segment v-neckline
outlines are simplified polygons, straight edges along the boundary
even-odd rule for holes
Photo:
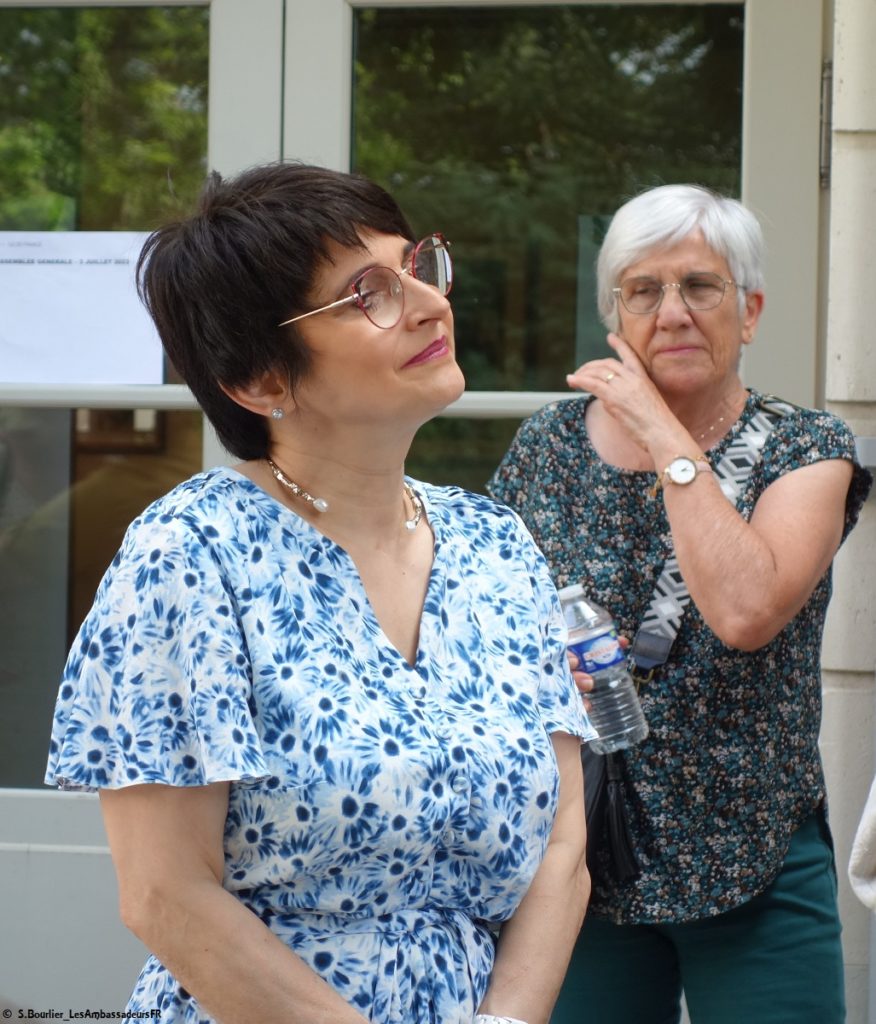
[[[367,614],[381,645],[410,672],[418,672],[425,655],[424,644],[424,629],[428,620],[427,612],[432,594],[438,584],[440,556],[443,548],[439,518],[435,513],[432,503],[424,485],[418,481],[408,481],[414,486],[423,504],[423,515],[433,535],[432,561],[417,630],[417,643],[413,662],[409,662],[407,658],[390,638],[380,622],[354,559],[344,547],[316,529],[313,525],[259,486],[256,482],[232,467],[222,467],[237,481],[242,482],[260,499],[264,499],[284,518],[290,517],[300,535],[312,546],[324,553],[333,551],[348,563],[351,575],[360,591],[363,611]]]
[[[432,533],[432,557],[429,574],[417,625],[417,637],[413,661],[409,661],[399,648],[390,638],[380,620],[366,588],[360,571],[353,558],[345,548],[328,538],[324,538],[349,564],[352,575],[361,594],[362,604],[381,643],[408,671],[417,671],[425,656],[424,645],[424,634],[428,619],[427,612],[434,589],[437,585],[439,558],[442,546],[434,517],[423,493],[418,490],[424,505],[424,517],[427,521]]]

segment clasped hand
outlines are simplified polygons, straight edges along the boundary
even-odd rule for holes
[[[590,702],[587,698],[587,694],[591,693],[594,688],[594,681],[591,675],[579,668],[580,661],[576,654],[571,651],[567,651],[567,659],[572,670],[572,674],[576,687],[582,695],[584,704],[586,710],[590,712]],[[627,649],[631,642],[625,637],[622,636],[618,638],[622,648]]]
[[[667,425],[678,423],[653,382],[641,360],[628,343],[618,335],[610,332],[607,337],[608,344],[617,353],[617,358],[604,358],[588,361],[566,377],[569,387],[593,394],[636,444],[647,452],[659,424]]]

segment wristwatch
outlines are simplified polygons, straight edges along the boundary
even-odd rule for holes
[[[679,455],[674,458],[657,478],[651,492],[652,496],[656,496],[660,489],[670,483],[685,486],[694,481],[700,472],[712,472],[712,467],[703,454],[696,458],[692,458],[688,456]]]

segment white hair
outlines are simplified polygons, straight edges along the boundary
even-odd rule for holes
[[[675,184],[655,187],[631,199],[617,210],[606,233],[597,261],[597,299],[600,316],[609,330],[616,331],[620,324],[613,288],[618,285],[624,271],[654,251],[679,243],[698,230],[711,249],[725,259],[737,288],[740,312],[744,309],[746,290],[763,290],[763,235],[756,217],[740,202],[695,185]]]

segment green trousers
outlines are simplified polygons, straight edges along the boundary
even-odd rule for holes
[[[843,969],[837,901],[837,880],[832,845],[822,810],[807,820],[794,835],[780,874],[764,892],[736,909],[709,919],[669,925],[618,925],[587,916],[550,1024],[678,1024],[682,989],[692,1024],[841,1024],[845,1019]]]

